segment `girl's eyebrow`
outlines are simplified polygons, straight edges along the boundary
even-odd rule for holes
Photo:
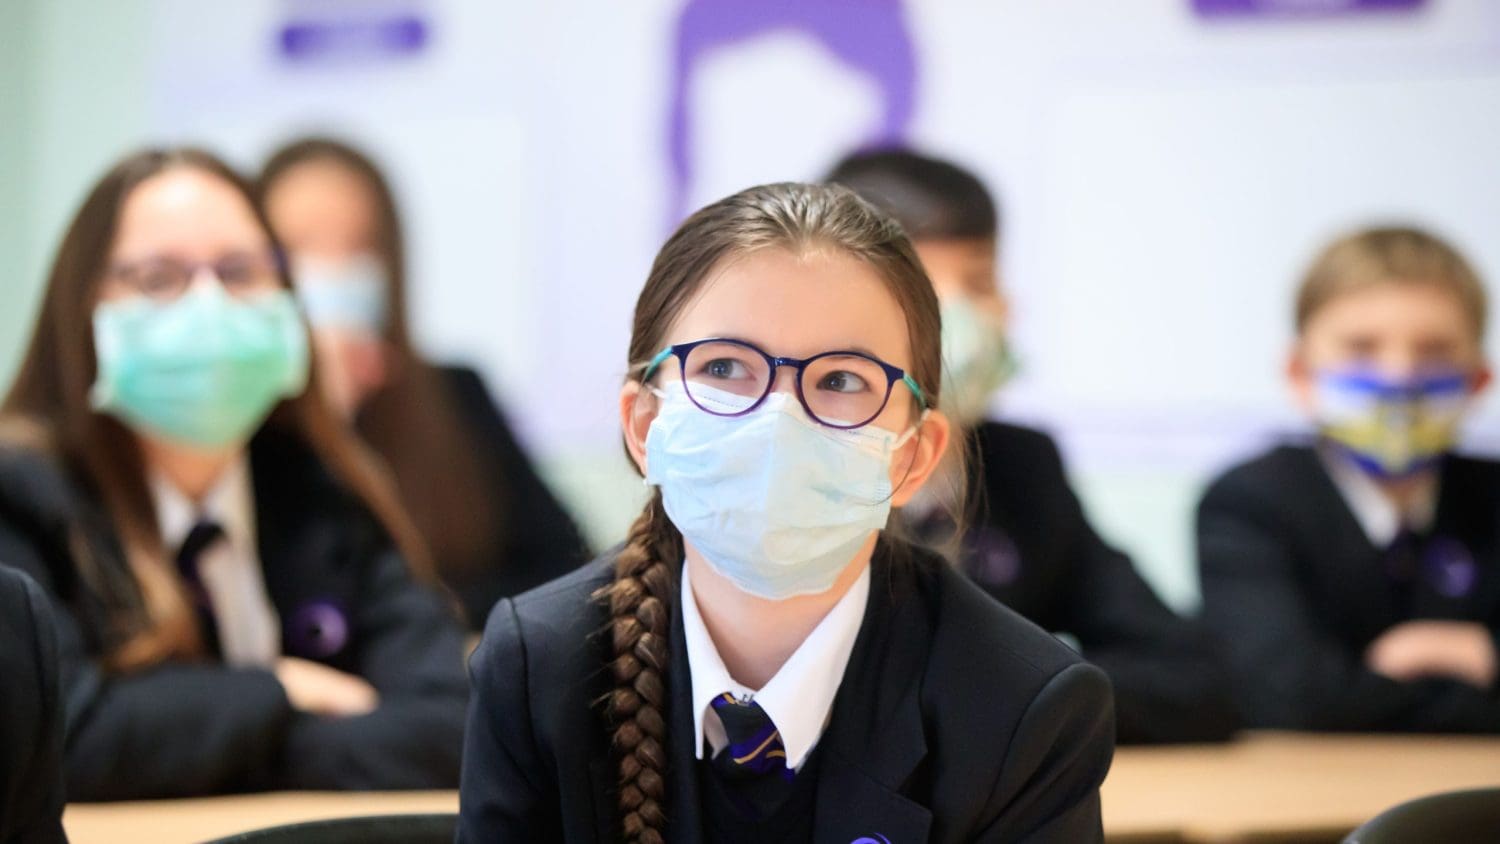
[[[886,359],[862,344],[847,344],[845,345],[834,345],[813,354],[821,354],[831,352],[854,352],[880,360]],[[748,344],[764,351],[773,356],[785,356],[765,348],[763,344],[739,335],[729,333],[707,334],[705,339],[710,338],[735,341]]]

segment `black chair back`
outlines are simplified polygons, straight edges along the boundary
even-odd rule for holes
[[[1407,802],[1387,810],[1358,828],[1345,839],[1344,844],[1426,844],[1431,841],[1446,844],[1493,844],[1500,841],[1500,787],[1432,795]]]
[[[215,840],[206,844],[450,844],[454,840],[457,822],[456,813],[373,816],[312,821],[246,832]]]

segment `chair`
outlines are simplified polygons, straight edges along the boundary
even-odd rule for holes
[[[1344,844],[1425,844],[1430,841],[1446,844],[1492,844],[1500,841],[1500,787],[1431,795],[1400,804],[1383,812],[1358,828],[1344,840]]]
[[[372,816],[323,820],[298,823],[241,833],[213,841],[206,844],[450,844],[454,840],[457,822],[456,813]]]

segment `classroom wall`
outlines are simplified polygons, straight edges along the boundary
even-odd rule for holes
[[[0,375],[10,372],[44,260],[82,189],[110,157],[145,137],[205,143],[251,169],[288,134],[318,129],[357,138],[388,164],[412,235],[417,336],[438,357],[470,361],[483,371],[598,545],[614,542],[644,496],[620,454],[612,398],[622,371],[629,310],[655,248],[681,211],[756,180],[815,177],[849,144],[896,135],[959,157],[998,186],[1006,212],[1004,280],[1013,300],[1022,373],[995,410],[1057,433],[1088,511],[1175,606],[1194,605],[1190,511],[1204,477],[1298,422],[1279,384],[1294,276],[1320,242],[1340,229],[1376,218],[1415,218],[1452,236],[1492,279],[1500,278],[1500,173],[1492,153],[1500,122],[1500,5],[1481,0],[1426,0],[1408,12],[1319,16],[1204,17],[1189,0],[868,3],[860,29],[818,29],[835,0],[752,4],[760,18],[739,18],[728,0],[660,0],[629,4],[494,4],[477,0],[244,0],[229,5],[177,0],[26,0],[0,5],[7,34],[32,33],[0,60],[7,92],[0,119],[18,114],[29,131],[0,133],[0,262],[9,286],[0,320]],[[424,39],[400,48],[295,54],[279,39],[289,25],[322,20],[358,27],[383,16],[420,21]],[[1471,431],[1473,446],[1491,450],[1500,431],[1492,400]],[[689,75],[675,64],[691,44],[707,45]],[[798,20],[764,20],[789,7],[808,13]]]
[[[61,231],[89,186],[115,158],[150,137],[146,106],[147,90],[149,4],[140,0],[8,0],[0,5],[0,247],[0,383],[8,385],[26,341],[46,268]]]

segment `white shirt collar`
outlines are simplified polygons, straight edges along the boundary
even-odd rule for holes
[[[163,476],[153,475],[150,480],[163,547],[171,560],[195,524],[202,520],[216,522],[224,532],[224,538],[203,549],[197,561],[197,574],[213,608],[221,656],[227,665],[269,667],[281,653],[279,621],[266,589],[256,545],[255,516],[252,485],[247,461],[243,456],[226,470],[198,504],[194,504]]]
[[[687,653],[690,668],[697,758],[702,759],[706,742],[715,755],[728,744],[722,724],[711,706],[712,699],[727,691],[742,699],[754,698],[779,730],[790,768],[799,769],[821,736],[862,624],[869,596],[871,577],[868,566],[782,667],[760,690],[752,690],[731,678],[701,616],[691,587],[688,564],[682,565],[681,596]]]
[[[1379,548],[1389,546],[1404,527],[1416,531],[1425,531],[1435,520],[1438,492],[1438,485],[1435,474],[1419,488],[1405,511],[1401,511],[1382,491],[1376,481],[1349,459],[1326,447],[1318,447],[1318,454],[1340,494],[1373,545]]]
[[[229,466],[204,496],[200,503],[195,504],[161,473],[152,472],[150,486],[156,509],[159,530],[163,546],[169,555],[175,552],[195,524],[204,520],[218,523],[230,544],[243,552],[254,552],[256,542],[253,498],[247,458],[242,456]]]

